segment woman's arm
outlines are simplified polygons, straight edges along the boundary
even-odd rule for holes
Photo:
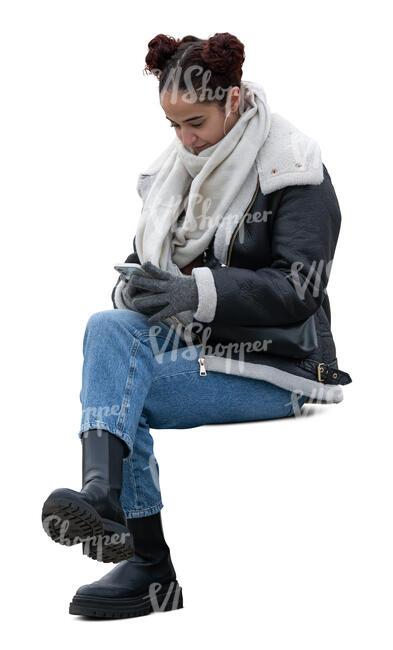
[[[341,224],[341,214],[337,198],[328,172],[324,167],[324,181],[318,185],[303,185],[289,186],[281,190],[281,199],[272,226],[272,251],[273,261],[271,266],[252,270],[234,267],[218,267],[212,270],[205,267],[192,269],[198,285],[199,305],[194,317],[199,321],[209,323],[229,323],[242,326],[277,326],[290,324],[305,320],[318,309],[324,298]]]

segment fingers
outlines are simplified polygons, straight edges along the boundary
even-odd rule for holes
[[[162,280],[144,277],[135,273],[132,276],[129,282],[132,287],[137,287],[141,289],[144,289],[152,291],[157,291],[157,292],[166,290],[167,284],[167,280]]]
[[[160,309],[158,308],[166,306],[170,303],[167,298],[165,298],[163,294],[156,294],[158,295],[143,296],[139,296],[133,299],[132,303],[136,309],[140,309],[142,310],[151,308],[155,308]]]
[[[160,279],[168,279],[172,277],[172,274],[168,272],[161,269],[153,264],[149,261],[148,261],[143,264],[142,265],[142,269],[149,273],[152,277]]]
[[[137,293],[137,288],[136,288],[128,282],[128,283],[124,289],[124,293],[128,296],[129,299],[134,298]]]
[[[168,307],[167,307],[160,311],[156,313],[148,319],[150,323],[155,323],[161,320],[162,320],[168,316],[170,316],[174,313],[174,311],[169,304]]]
[[[152,291],[144,291],[138,288],[139,287],[134,287],[129,281],[125,287],[124,287],[123,291],[128,297],[130,299],[134,298],[134,297],[146,294],[148,295],[152,295]]]

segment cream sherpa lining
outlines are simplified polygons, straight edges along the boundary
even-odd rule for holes
[[[193,315],[197,320],[207,323],[213,321],[215,315],[217,303],[217,295],[213,275],[209,267],[194,267],[192,270],[192,276],[195,278],[198,290],[198,309]]]
[[[214,355],[204,355],[206,370],[220,372],[268,381],[292,392],[300,391],[304,395],[311,397],[315,401],[323,401],[327,403],[340,403],[343,399],[343,391],[341,386],[325,384],[309,379],[300,376],[271,366],[234,359],[227,357],[222,357]]]

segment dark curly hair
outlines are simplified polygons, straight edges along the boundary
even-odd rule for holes
[[[201,39],[191,35],[178,39],[162,34],[155,36],[148,44],[149,51],[145,59],[145,64],[144,72],[154,74],[159,80],[159,94],[164,90],[171,90],[175,83],[177,91],[190,90],[190,84],[198,101],[205,101],[218,104],[221,108],[225,106],[229,87],[240,86],[242,74],[242,66],[245,58],[244,51],[244,45],[232,34],[226,32],[215,34],[207,40]],[[206,89],[208,98],[204,99]],[[202,79],[204,83],[202,89]]]

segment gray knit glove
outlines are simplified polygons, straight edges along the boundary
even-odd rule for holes
[[[199,303],[198,290],[195,278],[191,276],[177,276],[161,269],[148,261],[141,266],[151,277],[145,277],[137,274],[133,274],[127,284],[128,293],[132,295],[136,288],[145,290],[136,296],[129,298],[132,307],[141,312],[152,316],[148,319],[150,323],[155,323],[167,317],[187,310],[196,311]]]
[[[140,290],[130,286],[129,283],[129,279],[125,275],[121,273],[120,276],[120,280],[124,281],[125,283],[121,291],[121,296],[124,303],[128,309],[132,309],[131,301],[137,294],[140,295]]]

